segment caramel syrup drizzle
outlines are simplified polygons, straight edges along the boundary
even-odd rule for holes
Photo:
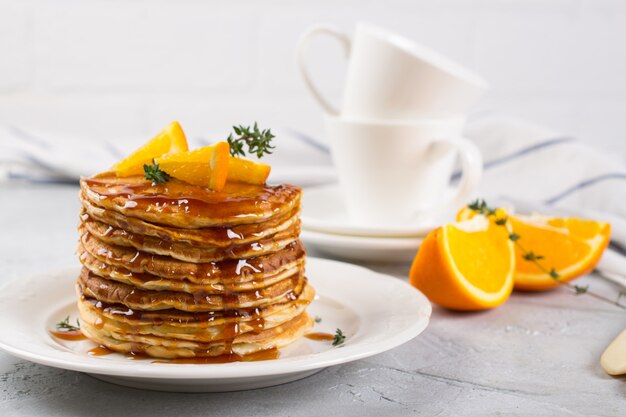
[[[93,356],[101,356],[108,355],[113,353],[115,352],[111,350],[104,346],[100,345],[98,346],[93,348],[88,351],[88,355]]]
[[[121,197],[127,200],[125,208],[130,210],[163,213],[169,212],[171,207],[175,207],[188,215],[195,216],[202,216],[207,214],[216,219],[223,219],[247,217],[252,218],[261,217],[265,213],[274,212],[278,210],[288,202],[288,196],[279,196],[273,201],[269,200],[273,190],[266,186],[257,186],[235,183],[228,184],[233,194],[212,191],[199,187],[192,187],[174,179],[164,185],[153,185],[146,181],[133,184],[118,184],[106,181],[106,178],[92,178],[83,180],[87,187],[101,198],[110,198]],[[255,196],[254,201],[245,195]]]
[[[181,358],[169,359],[155,359],[145,355],[130,352],[123,355],[130,360],[152,360],[151,363],[170,364],[213,364],[239,362],[245,362],[277,359],[280,355],[279,349],[273,348],[246,355],[230,354],[224,354],[216,356],[206,357]],[[101,345],[87,351],[89,356],[104,356],[117,353]]]
[[[311,333],[305,334],[305,337],[312,340],[319,341],[330,341],[334,340],[335,336],[333,334],[321,332],[315,332]]]
[[[168,211],[168,207],[177,206],[187,214],[196,215],[211,213],[212,217],[227,218],[237,212],[237,207],[222,209],[224,202],[238,202],[239,198],[220,193],[210,193],[199,188],[185,188],[175,181],[165,186],[156,187],[145,183],[123,185],[111,184],[99,179],[88,179],[84,181],[88,187],[103,186],[107,191],[98,190],[94,192],[103,198],[122,197],[128,199],[126,208],[140,210]],[[153,361],[157,363],[223,363],[241,361],[276,359],[279,355],[278,349],[270,349],[247,355],[238,355],[233,349],[233,344],[241,331],[241,322],[245,320],[252,327],[255,334],[265,330],[265,321],[260,308],[249,309],[239,309],[235,306],[240,305],[240,298],[233,280],[221,280],[224,289],[221,310],[226,318],[220,338],[224,343],[223,353],[218,356],[205,356]],[[252,206],[262,208],[261,212],[277,211],[285,201],[269,202],[269,192],[265,187],[260,194],[260,204],[255,202]],[[137,360],[145,358],[139,345],[133,344],[127,356]],[[137,251],[131,262],[134,266],[150,260],[147,254]],[[227,263],[240,276],[247,273],[245,268],[241,269],[241,260],[237,259]],[[114,352],[105,347],[99,346],[90,350],[89,354],[95,356],[107,355]],[[285,295],[289,300],[296,300],[297,296],[292,290]],[[141,319],[141,313],[128,308],[128,313]],[[205,273],[209,275],[216,265],[213,261]],[[194,294],[194,298],[198,297],[203,298],[206,294],[199,292]],[[130,330],[137,335],[138,327],[134,324]],[[209,313],[206,320],[207,326],[213,319]],[[261,292],[255,291],[257,299],[263,299]],[[95,326],[104,326],[101,319]],[[135,235],[135,239],[142,239],[142,236]],[[242,236],[232,236],[233,240]],[[259,214],[246,214],[251,217]],[[162,244],[168,245],[167,241]]]
[[[51,335],[59,339],[69,341],[78,341],[87,339],[87,337],[79,330],[72,330],[70,331],[50,331]]]
[[[181,358],[166,360],[155,360],[151,363],[187,364],[214,364],[238,362],[246,362],[255,361],[272,360],[277,359],[280,355],[279,349],[274,348],[269,349],[245,355],[231,354],[223,354],[218,356],[208,357]]]
[[[291,262],[297,261],[304,253],[300,242],[297,240],[282,248],[290,256],[282,257],[274,257],[265,255],[258,258],[244,259],[229,259],[196,264],[196,270],[192,272],[194,276],[201,277],[210,277],[217,271],[221,271],[223,276],[240,276],[248,273],[248,270],[258,273],[266,271],[273,271],[278,270],[285,265]],[[164,257],[161,255],[150,254],[142,251],[136,250],[134,256],[130,259],[129,264],[132,269],[139,269],[143,265],[148,265]],[[112,251],[108,251],[97,256],[91,255],[98,259],[105,258],[113,264],[119,264],[126,259],[117,255]],[[144,277],[153,279],[149,274],[143,273],[132,273],[139,278]],[[81,237],[81,241],[89,238],[86,233]],[[130,269],[126,272],[131,274]]]
[[[232,280],[222,281],[224,289],[224,294],[222,298],[222,309],[227,315],[233,318],[225,322],[221,337],[224,339],[224,348],[222,354],[228,357],[237,356],[233,349],[233,343],[240,333],[241,329],[240,322],[245,318],[249,317],[245,312],[233,307],[240,305],[240,301],[239,294],[234,287]],[[257,308],[252,311],[252,316],[248,323],[253,326],[254,333],[261,333],[265,328],[265,320],[262,315],[260,309]],[[257,299],[262,299],[261,295],[257,290],[256,295]],[[238,270],[239,275],[246,270]],[[256,285],[256,281],[252,281],[252,285]]]

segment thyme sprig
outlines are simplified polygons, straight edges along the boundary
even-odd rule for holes
[[[243,147],[247,145],[247,153],[256,155],[259,159],[266,154],[271,154],[274,148],[271,144],[272,139],[275,137],[269,129],[260,130],[256,121],[253,126],[253,127],[241,125],[233,126],[234,133],[238,136],[234,137],[232,133],[228,136],[227,141],[230,146],[230,152],[231,156],[245,156],[246,152]]]
[[[333,346],[337,346],[342,345],[345,341],[346,338],[341,329],[337,328],[334,337],[332,344]]]
[[[144,164],[144,177],[149,180],[151,180],[153,185],[164,184],[168,182],[172,178],[169,174],[164,171],[160,169],[159,164],[156,163],[154,159],[152,159],[152,165]]]
[[[61,321],[56,324],[56,328],[57,330],[68,331],[76,331],[80,330],[80,323],[78,317],[76,320],[76,326],[72,325],[69,321],[70,317],[69,314],[65,319]]]
[[[626,310],[626,306],[619,303],[622,293],[618,296],[617,300],[612,300],[599,294],[589,291],[589,285],[580,285],[562,281],[560,276],[554,267],[546,267],[541,261],[545,260],[544,256],[526,248],[520,241],[523,237],[515,233],[508,217],[506,216],[498,217],[502,214],[498,213],[498,208],[491,208],[484,199],[477,199],[466,206],[471,210],[487,217],[494,217],[494,223],[498,226],[505,227],[509,238],[519,250],[524,260],[531,262],[539,269],[559,284],[565,286],[573,291],[575,295],[579,295],[586,294],[595,298],[611,304]]]

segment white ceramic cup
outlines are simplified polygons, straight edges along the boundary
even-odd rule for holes
[[[407,39],[366,23],[358,23],[352,39],[344,32],[329,26],[319,25],[308,29],[301,38],[297,50],[297,58],[300,70],[308,89],[327,114],[366,119],[383,119],[410,120],[422,118],[442,118],[466,114],[469,108],[487,88],[487,84],[483,79],[456,63]],[[306,54],[310,40],[320,35],[331,36],[340,42],[349,57],[342,109],[335,108],[321,93],[313,82],[306,65]]]
[[[344,196],[349,217],[353,223],[396,226],[409,224],[414,225],[432,223],[442,211],[454,209],[464,204],[479,183],[482,172],[482,160],[480,152],[474,144],[461,136],[464,123],[464,118],[436,120],[426,120],[402,123],[385,121],[359,121],[342,117],[327,116],[325,120],[331,146],[332,155]],[[455,190],[449,188],[457,154],[460,161],[461,177]]]

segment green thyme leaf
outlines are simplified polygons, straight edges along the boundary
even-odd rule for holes
[[[496,209],[494,208],[489,207],[486,201],[482,199],[478,199],[468,204],[468,206],[467,207],[473,211],[486,216],[491,216],[496,215]]]
[[[147,179],[152,181],[153,185],[164,184],[168,182],[172,178],[169,174],[159,168],[159,164],[156,163],[153,158],[151,165],[144,164],[143,169],[144,167],[144,177]]]
[[[230,152],[231,156],[245,156],[246,154],[244,147],[247,147],[247,153],[255,155],[259,158],[263,157],[266,154],[271,154],[274,148],[271,144],[272,139],[275,138],[270,129],[260,130],[256,121],[252,127],[240,125],[238,126],[233,126],[233,130],[236,136],[235,138],[232,133],[228,136],[227,141],[230,146]]]
[[[337,328],[334,337],[332,344],[334,346],[338,346],[344,343],[346,338],[342,331],[342,330]]]
[[[587,293],[589,286],[587,285],[583,286],[579,285],[574,285],[575,293],[577,295],[579,295]]]
[[[514,242],[518,241],[521,237],[521,236],[515,233],[510,233],[509,235],[509,239]]]
[[[58,330],[71,331],[75,331],[80,330],[80,323],[78,317],[76,320],[76,326],[73,325],[69,323],[69,314],[65,319],[56,324],[57,331]]]
[[[472,210],[481,214],[486,214],[489,212],[489,208],[485,200],[482,199],[478,199],[468,204],[468,208]]]
[[[544,256],[536,254],[532,251],[530,251],[524,254],[523,253],[523,258],[528,261],[533,261],[540,260],[544,258]]]

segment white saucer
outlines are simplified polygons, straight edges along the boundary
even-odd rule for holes
[[[423,240],[422,238],[403,238],[369,237],[340,235],[307,230],[302,230],[300,237],[304,242],[306,247],[314,250],[321,255],[325,255],[333,257],[356,261],[379,262],[409,262],[413,260],[417,252],[419,246]]]
[[[452,213],[441,213],[441,218],[425,224],[387,225],[365,224],[355,224],[349,218],[339,185],[335,184],[304,189],[302,200],[302,211],[301,215],[302,227],[307,230],[344,235],[370,237],[424,237],[440,224],[453,218]]]
[[[405,343],[419,334],[426,328],[431,312],[431,305],[423,294],[400,279],[377,273],[364,268],[340,262],[311,258],[307,262],[307,275],[318,296],[308,310],[312,317],[319,317],[323,320],[315,326],[315,331],[334,333],[338,327],[346,334],[345,344],[334,348],[331,343],[303,339],[282,350],[279,359],[265,361],[216,364],[172,364],[154,363],[150,360],[130,360],[118,354],[95,357],[87,355],[87,351],[96,345],[89,341],[72,342],[55,339],[48,331],[69,314],[73,319],[78,316],[75,301],[74,283],[79,272],[78,268],[21,279],[5,284],[0,290],[0,348],[20,358],[50,366],[88,373],[97,378],[118,384],[139,388],[169,391],[200,392],[216,392],[251,389],[275,385],[297,380],[317,372],[326,367],[356,360],[380,353]]]

